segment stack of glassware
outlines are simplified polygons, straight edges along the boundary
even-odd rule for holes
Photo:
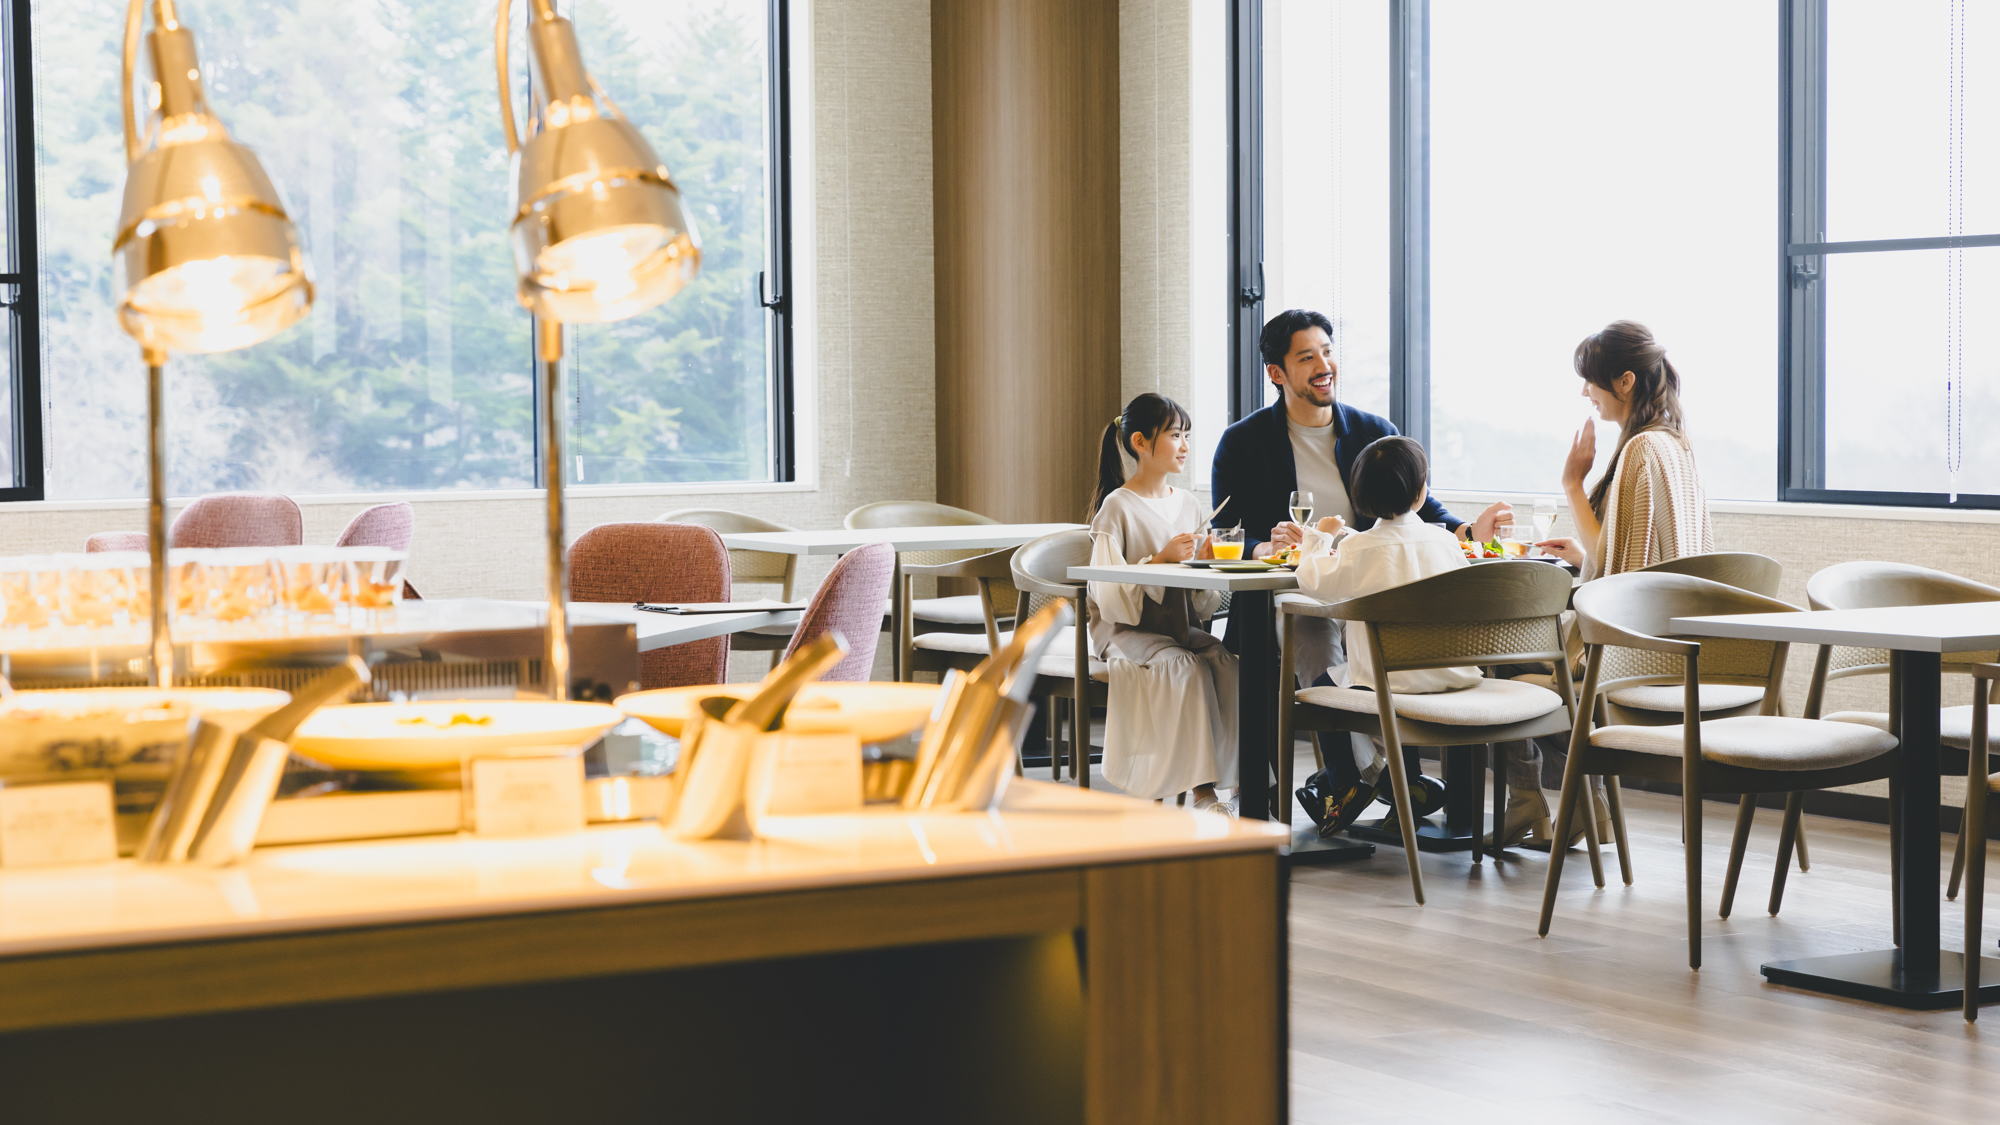
[[[302,546],[286,547],[170,550],[167,563],[175,640],[192,641],[368,632],[379,629],[400,603],[406,554],[384,548]],[[150,618],[148,559],[143,551],[0,557],[0,651],[145,643]]]

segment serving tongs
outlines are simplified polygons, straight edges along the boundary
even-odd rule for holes
[[[702,698],[683,735],[679,771],[683,779],[669,811],[660,818],[671,835],[682,839],[745,838],[751,833],[744,804],[745,783],[757,739],[779,729],[787,709],[799,691],[822,676],[847,654],[847,644],[837,632],[829,632],[806,644],[764,678],[755,694],[746,699],[714,697]]]
[[[998,801],[1012,767],[1016,744],[1032,709],[1028,701],[1041,658],[1071,615],[1065,602],[1050,602],[1014,631],[1008,643],[967,674],[950,673],[945,683],[946,697],[919,744],[915,770],[901,803],[908,809],[941,808],[967,809],[990,808]]]
[[[321,706],[346,698],[354,689],[369,682],[370,672],[360,659],[352,657],[316,676],[294,692],[286,704],[237,735],[203,717],[197,720],[151,822],[137,858],[146,863],[194,862],[219,866],[237,862],[251,851],[265,811],[274,797],[290,750],[288,741],[302,722]]]

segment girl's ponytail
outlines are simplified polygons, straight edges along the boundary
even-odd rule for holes
[[[1093,518],[1109,495],[1123,485],[1125,477],[1121,447],[1122,415],[1108,424],[1101,437],[1098,479],[1087,518]]]

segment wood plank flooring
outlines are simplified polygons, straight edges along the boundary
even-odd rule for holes
[[[1456,1116],[1482,1121],[1966,1122],[2000,1120],[2000,1005],[1968,1028],[1957,1011],[1907,1012],[1766,985],[1756,967],[1768,959],[1886,947],[1890,942],[1887,833],[1881,826],[1809,816],[1812,871],[1791,874],[1781,916],[1765,913],[1778,817],[1761,814],[1732,919],[1716,918],[1733,807],[1706,805],[1704,969],[1686,968],[1678,800],[1629,792],[1636,885],[1624,888],[1607,847],[1607,889],[1595,890],[1583,852],[1571,852],[1550,937],[1534,935],[1547,856],[1523,851],[1504,863],[1474,867],[1465,853],[1423,857],[1428,906],[1413,904],[1402,851],[1387,847],[1358,865],[1300,869],[1293,877],[1290,919],[1292,1119],[1322,1124]],[[1963,921],[1957,903],[1945,903],[1941,922],[1947,947],[1956,949]],[[1941,872],[1949,869],[1950,837],[1940,845]],[[2000,930],[1997,917],[1987,924],[1987,953]]]

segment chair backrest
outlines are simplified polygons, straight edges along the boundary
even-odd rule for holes
[[[1772,597],[1696,576],[1641,570],[1603,577],[1577,588],[1572,601],[1582,642],[1603,649],[1596,688],[1600,693],[1618,686],[1685,682],[1686,664],[1682,656],[1640,646],[1634,641],[1673,641],[1698,645],[1700,681],[1750,685],[1767,688],[1766,708],[1775,708],[1777,692],[1768,690],[1782,679],[1785,645],[1769,641],[1687,636],[1672,629],[1669,622],[1676,617],[1796,611],[1798,607]],[[1615,659],[1626,653],[1645,658],[1622,663]]]
[[[139,531],[123,531],[94,533],[86,539],[85,551],[91,553],[117,551],[148,551],[149,545],[147,533]]]
[[[1831,565],[1813,574],[1807,581],[1808,604],[1814,609],[1853,609],[2000,601],[2000,588],[1932,568],[1889,562],[1858,561]],[[1815,706],[1823,700],[1824,683],[1829,680],[1890,673],[1889,650],[1830,645],[1816,666],[1809,701]],[[2000,654],[1989,651],[1945,654],[1942,659],[1946,671],[1967,671],[1971,665],[1993,662]]]
[[[1687,574],[1773,597],[1777,596],[1782,579],[1782,566],[1774,558],[1750,552],[1716,552],[1678,557],[1642,568],[1640,572]]]
[[[894,500],[865,504],[849,512],[842,523],[848,529],[995,524],[999,521],[971,511],[934,502]]]
[[[394,502],[372,506],[357,514],[340,533],[335,542],[338,547],[356,546],[379,547],[402,551],[409,550],[414,534],[414,509],[408,502]]]
[[[578,601],[623,602],[726,602],[732,594],[727,554],[715,530],[691,525],[637,522],[604,524],[584,532],[570,547],[571,597]],[[644,688],[724,683],[727,673],[728,640],[727,636],[675,645],[640,654],[640,679]]]
[[[181,548],[220,548],[300,545],[303,540],[303,517],[297,504],[286,495],[262,493],[225,493],[202,496],[194,500],[174,518],[169,534],[169,545]]]
[[[1287,605],[1287,613],[1318,611],[1333,619],[1365,623],[1379,646],[1382,672],[1430,668],[1510,664],[1564,659],[1559,617],[1569,600],[1571,585],[1568,572],[1545,563],[1523,562],[1483,564],[1447,572],[1324,607]]]
[[[1070,567],[1088,565],[1092,546],[1089,530],[1075,529],[1042,536],[1023,544],[1015,553],[1011,561],[1014,584],[1026,600],[1020,608],[1021,616],[1032,616],[1051,600],[1068,600],[1085,584],[1067,577]]]
[[[789,600],[793,597],[799,556],[780,552],[731,549],[728,551],[733,581],[738,582],[778,583],[782,599]],[[682,509],[661,514],[656,522],[689,524],[707,527],[720,533],[741,532],[788,532],[796,528],[747,513],[721,509]]]
[[[833,681],[867,681],[871,676],[881,628],[882,608],[891,592],[897,562],[893,548],[886,544],[869,544],[847,552],[837,561],[811,599],[786,650],[786,660],[803,645],[828,632],[838,632],[848,645],[848,654],[820,678]]]

